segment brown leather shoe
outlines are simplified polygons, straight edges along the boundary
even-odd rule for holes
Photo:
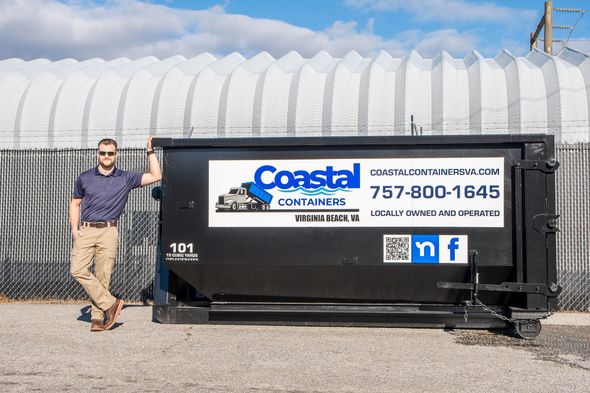
[[[104,326],[104,330],[108,330],[112,328],[112,327],[115,323],[119,315],[124,303],[122,299],[116,299],[115,303],[107,310],[105,312],[106,316],[106,320]]]
[[[105,330],[105,327],[102,320],[96,319],[92,319],[91,322],[90,332],[96,332]]]

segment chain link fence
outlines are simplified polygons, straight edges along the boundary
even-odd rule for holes
[[[0,295],[12,299],[87,299],[82,287],[69,275],[69,256],[71,245],[68,218],[68,206],[75,180],[78,174],[95,165],[95,149],[77,150],[0,150],[0,281]],[[557,210],[560,215],[560,231],[557,236],[558,253],[557,257],[559,283],[565,288],[558,301],[562,310],[590,311],[590,144],[557,145],[557,157],[561,164],[557,174]],[[155,269],[157,237],[158,203],[151,198],[151,186],[132,191],[119,224],[120,246],[111,287],[112,293],[132,301],[145,301],[151,299],[153,294],[152,281]],[[143,173],[149,169],[144,149],[122,149],[119,156],[118,167]]]
[[[560,231],[557,235],[557,261],[558,283],[565,289],[558,299],[560,309],[565,310],[590,311],[590,143],[564,144],[556,146],[556,155],[560,165],[556,173],[557,214],[560,214],[559,225]]]
[[[86,299],[87,295],[79,284],[69,274],[69,263],[72,241],[69,228],[68,209],[76,177],[82,172],[96,165],[95,149],[82,150],[42,150],[0,151],[0,249],[0,294],[11,299]],[[125,211],[119,221],[120,245],[110,290],[115,294],[133,301],[146,300],[152,297],[152,282],[155,266],[157,237],[158,203],[151,198],[151,186],[131,191]],[[120,150],[118,166],[126,170],[141,172],[149,171],[144,149]]]

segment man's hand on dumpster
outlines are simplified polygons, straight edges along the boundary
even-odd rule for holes
[[[149,151],[153,150],[152,143],[153,136],[148,136],[147,141],[146,149]]]

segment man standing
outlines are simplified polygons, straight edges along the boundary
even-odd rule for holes
[[[161,172],[158,160],[152,148],[152,137],[147,138],[147,154],[149,161],[149,173],[142,174],[118,169],[115,165],[117,158],[117,143],[112,139],[103,139],[98,144],[97,159],[98,165],[78,176],[69,208],[69,218],[72,236],[74,240],[71,255],[71,274],[84,288],[90,297],[92,302],[91,317],[91,332],[107,330],[114,325],[123,305],[123,300],[114,297],[109,291],[109,285],[118,246],[118,236],[117,223],[127,201],[129,192],[133,189],[154,183],[161,179]],[[94,275],[89,269],[95,258]]]

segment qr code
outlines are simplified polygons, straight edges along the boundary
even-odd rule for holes
[[[411,262],[410,255],[410,235],[384,235],[384,262],[403,262],[407,263]]]

